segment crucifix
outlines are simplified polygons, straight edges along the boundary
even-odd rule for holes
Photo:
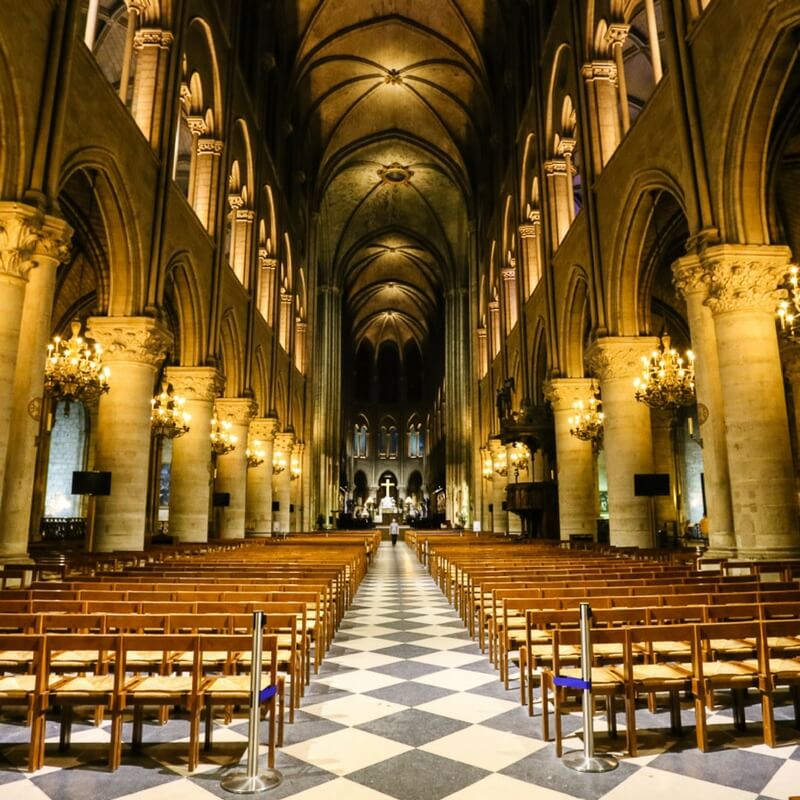
[[[385,498],[388,502],[390,495],[390,490],[395,484],[391,480],[389,476],[387,476],[385,481],[380,485],[385,487],[386,491]]]

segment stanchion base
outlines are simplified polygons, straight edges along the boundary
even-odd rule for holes
[[[611,771],[618,767],[618,761],[615,757],[606,755],[596,755],[588,757],[581,751],[574,751],[563,756],[561,760],[563,765],[578,772],[587,773],[601,773]]]
[[[275,769],[271,769],[254,776],[249,776],[246,772],[238,771],[227,774],[220,780],[220,787],[229,792],[239,794],[252,794],[264,792],[278,787],[283,782],[283,776],[281,772]]]

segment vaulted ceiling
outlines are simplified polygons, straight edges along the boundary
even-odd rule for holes
[[[312,203],[321,213],[319,264],[329,280],[342,288],[346,315],[352,327],[353,351],[366,339],[377,349],[383,341],[394,341],[402,353],[408,341],[415,341],[424,356],[442,320],[444,290],[465,284],[469,257],[469,226],[479,170],[486,165],[492,119],[490,72],[486,56],[497,43],[500,30],[498,0],[285,0],[288,19],[295,19],[294,67],[291,80],[292,124],[312,191]]]

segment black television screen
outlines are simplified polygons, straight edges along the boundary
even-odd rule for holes
[[[74,495],[100,495],[105,496],[110,495],[111,489],[111,472],[105,471],[74,471],[72,475],[72,484],[71,493]]]
[[[653,473],[651,474],[634,474],[634,496],[670,496],[670,477],[668,473]]]
[[[213,507],[226,507],[230,506],[230,493],[226,492],[213,492]]]

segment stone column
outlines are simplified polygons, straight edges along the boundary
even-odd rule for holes
[[[302,474],[303,457],[305,446],[303,442],[296,442],[294,445],[290,462],[290,504],[294,506],[294,513],[291,517],[291,522],[292,530],[299,531],[303,531],[302,496],[302,489],[303,485]],[[325,511],[326,519],[331,510],[338,507],[338,502]]]
[[[267,256],[267,251],[263,249],[259,251],[259,257],[260,279],[258,300],[259,306],[259,310],[269,326],[273,325],[274,311],[275,277],[276,273],[277,260]]]
[[[50,331],[50,322],[57,265],[68,255],[68,241],[73,231],[62,219],[40,215],[34,209],[0,202],[0,235],[7,237],[0,253],[0,307],[4,311],[0,320],[0,341],[10,348],[13,331],[3,323],[19,318],[18,339],[12,360],[10,350],[0,352],[0,393],[9,392],[0,401],[0,415],[11,414],[0,423],[0,444],[5,462],[0,468],[0,484],[3,488],[0,524],[0,561],[26,559],[37,454],[37,439],[42,402],[45,353]],[[20,317],[14,307],[18,284],[25,291]],[[9,273],[19,269],[19,279]],[[25,287],[23,274],[29,281]]]
[[[663,71],[661,59],[660,48],[655,10],[654,0],[645,0],[645,4],[648,33],[648,37],[651,50],[651,59],[654,76],[654,80],[656,85],[660,82],[663,76]]]
[[[190,428],[187,433],[173,441],[169,513],[169,533],[176,542],[206,542],[208,538],[209,520],[209,505],[212,477],[212,464],[210,440],[210,426],[215,399],[224,389],[224,379],[216,369],[211,367],[169,367],[166,371],[166,377],[176,393],[186,399],[185,410],[191,414]]]
[[[719,359],[720,386],[725,405],[725,426],[736,542],[739,556],[771,558],[800,554],[797,498],[795,494],[786,405],[775,324],[775,312],[782,292],[776,289],[786,274],[791,254],[788,248],[776,246],[720,245],[708,248],[701,254],[708,290],[706,303],[713,313]]]
[[[103,347],[103,360],[110,368],[110,391],[100,397],[96,437],[96,469],[112,472],[110,496],[97,498],[93,550],[99,552],[143,549],[146,523],[149,461],[151,442],[150,415],[157,370],[171,344],[169,333],[154,319],[143,317],[95,317],[88,320],[87,337],[94,339]]]
[[[276,417],[263,417],[252,420],[249,431],[251,442],[258,440],[264,453],[264,463],[247,469],[246,522],[247,529],[262,533],[272,533],[272,489],[273,435],[277,427],[278,421]]]
[[[598,494],[595,477],[594,454],[591,442],[581,440],[570,434],[569,418],[575,414],[573,404],[579,400],[586,403],[591,393],[592,380],[585,378],[551,379],[547,392],[547,399],[551,402],[554,414],[560,530],[560,539],[569,540],[570,534],[591,534],[596,540],[597,524],[597,504]]]
[[[128,12],[126,34],[121,69],[121,74],[119,88],[119,96],[126,107],[128,102],[128,94],[135,39],[140,15],[146,10],[148,4],[147,0],[125,0]]]
[[[582,74],[586,83],[591,127],[592,132],[591,145],[596,173],[599,175],[616,150],[621,138],[617,93],[617,66],[611,61],[593,61],[582,66]]]
[[[635,400],[633,381],[642,371],[641,356],[648,356],[658,345],[657,337],[607,337],[596,341],[586,356],[591,368],[601,381],[604,416],[604,441],[607,454],[607,475],[610,530],[610,543],[615,546],[652,547],[653,541],[650,498],[634,496],[634,473],[653,473],[652,435],[649,409],[646,405]]]
[[[526,287],[526,299],[532,294],[542,277],[542,268],[540,254],[541,222],[541,212],[533,209],[530,213],[530,224],[519,225],[519,234],[524,260]]]
[[[506,330],[511,331],[517,323],[518,313],[517,283],[516,272],[516,260],[510,257],[508,267],[501,272],[503,284],[503,293],[505,312]]]
[[[668,412],[656,409],[651,409],[651,426],[653,445],[653,471],[657,473],[668,474],[670,483],[670,495],[653,498],[656,528],[658,529],[662,521],[668,522],[673,520],[677,526],[681,521],[682,516],[679,508],[678,487],[679,455],[674,448],[677,421],[672,419],[672,415]]]
[[[170,48],[174,38],[171,32],[154,28],[142,28],[135,33],[133,46],[136,53],[136,68],[131,109],[132,115],[145,136],[154,148],[158,148],[161,132],[163,97],[165,87]]]
[[[793,457],[795,466],[795,487],[800,497],[800,473],[797,468],[800,463],[800,346],[794,343],[782,342],[781,347],[781,356],[785,378],[791,388],[791,405],[788,409]]]
[[[493,527],[496,532],[507,534],[509,530],[509,512],[503,508],[507,501],[506,489],[508,480],[507,462],[504,458],[506,454],[505,447],[501,444],[499,439],[489,439],[489,447],[493,464],[495,468],[490,495],[490,501],[493,505]],[[499,474],[496,468],[502,462],[504,474]]]
[[[704,302],[707,296],[707,286],[704,279],[705,269],[696,254],[678,259],[672,266],[674,286],[685,299],[692,344],[695,355],[695,379],[698,415],[703,446],[702,452],[706,506],[709,525],[709,556],[732,556],[736,553],[731,495],[731,488],[726,441],[724,404],[720,379],[716,332],[711,310]]]
[[[230,494],[230,504],[222,509],[219,517],[220,529],[216,532],[219,539],[244,539],[245,531],[247,473],[247,463],[246,452],[250,423],[257,412],[257,404],[251,398],[219,398],[215,401],[219,421],[226,420],[231,423],[230,434],[239,438],[235,448],[227,454],[218,457],[215,485],[215,491]]]
[[[193,184],[194,194],[193,206],[198,217],[208,232],[213,232],[216,220],[216,199],[221,157],[224,147],[223,141],[208,138],[199,138],[197,145],[197,155],[195,167],[195,179]]]
[[[617,23],[608,27],[607,38],[611,46],[617,69],[617,76],[619,91],[619,103],[622,126],[622,133],[626,134],[630,128],[630,111],[628,101],[627,83],[624,65],[623,47],[628,35],[631,26]]]
[[[546,194],[550,207],[551,222],[554,235],[553,247],[554,251],[568,232],[574,212],[574,200],[571,187],[571,176],[568,172],[566,159],[561,158],[545,160],[544,167],[548,189]],[[568,180],[570,185],[567,192]]]
[[[291,529],[290,505],[291,501],[291,454],[295,439],[295,434],[289,431],[274,434],[274,452],[282,454],[285,458],[286,466],[281,472],[273,477],[273,495],[280,505],[277,515],[273,514],[273,521],[278,520],[280,533],[288,533]]]

